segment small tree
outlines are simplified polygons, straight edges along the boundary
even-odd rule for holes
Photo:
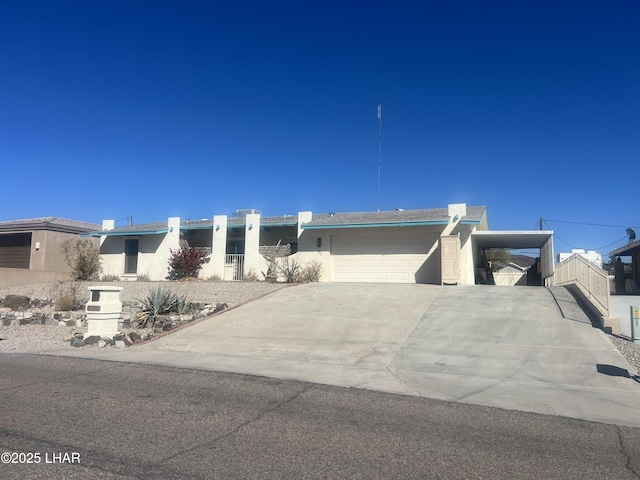
[[[503,267],[507,265],[511,262],[511,254],[508,250],[502,249],[492,249],[485,252],[487,260],[490,262],[491,270],[496,271]]]
[[[67,264],[70,268],[72,273],[73,280],[92,280],[97,279],[101,271],[99,254],[99,250],[90,240],[68,239],[61,243],[60,250],[64,257]]]
[[[181,248],[178,250],[170,250],[169,269],[168,280],[181,280],[185,278],[197,278],[200,271],[204,264],[208,263],[210,259],[207,252],[192,247],[190,248]]]

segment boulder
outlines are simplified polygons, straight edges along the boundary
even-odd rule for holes
[[[4,299],[4,307],[13,309],[14,310],[22,309],[26,309],[30,307],[31,301],[30,297],[19,295],[8,294]]]
[[[133,343],[137,343],[141,341],[142,341],[142,337],[136,332],[130,332],[129,335],[129,337]]]
[[[84,342],[89,345],[96,344],[101,340],[101,337],[99,336],[94,335],[84,338]]]
[[[125,343],[123,341],[119,340],[117,341],[115,341],[115,347],[118,348],[123,348],[125,347]]]
[[[129,336],[123,333],[119,333],[115,335],[114,334],[113,340],[117,342],[118,341],[123,341],[126,346],[130,346],[134,344],[133,343]]]
[[[229,307],[227,303],[223,303],[217,305],[214,311],[214,313],[217,313],[224,310],[228,309]]]
[[[85,345],[85,343],[83,339],[81,338],[75,337],[74,336],[70,342],[71,346],[78,347],[86,346]]]

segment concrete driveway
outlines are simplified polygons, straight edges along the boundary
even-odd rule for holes
[[[376,390],[639,427],[640,384],[629,377],[631,367],[602,332],[575,318],[564,318],[550,290],[538,287],[513,287],[368,284],[308,284],[285,289],[140,347],[122,350],[84,349],[67,355],[249,374]]]

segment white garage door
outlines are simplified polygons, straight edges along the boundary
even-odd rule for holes
[[[427,259],[427,254],[438,240],[438,235],[431,234],[408,235],[378,235],[369,237],[357,236],[335,235],[331,237],[332,271],[332,281],[339,282],[373,282],[396,283],[416,283],[415,274],[423,265]]]

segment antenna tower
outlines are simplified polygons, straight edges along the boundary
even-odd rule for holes
[[[382,124],[382,111],[381,104],[379,104],[378,107],[379,131],[378,142],[378,160],[377,193],[378,194],[377,201],[377,211],[380,212],[380,206],[381,192],[380,188],[381,182],[380,177],[381,179],[381,146]]]

